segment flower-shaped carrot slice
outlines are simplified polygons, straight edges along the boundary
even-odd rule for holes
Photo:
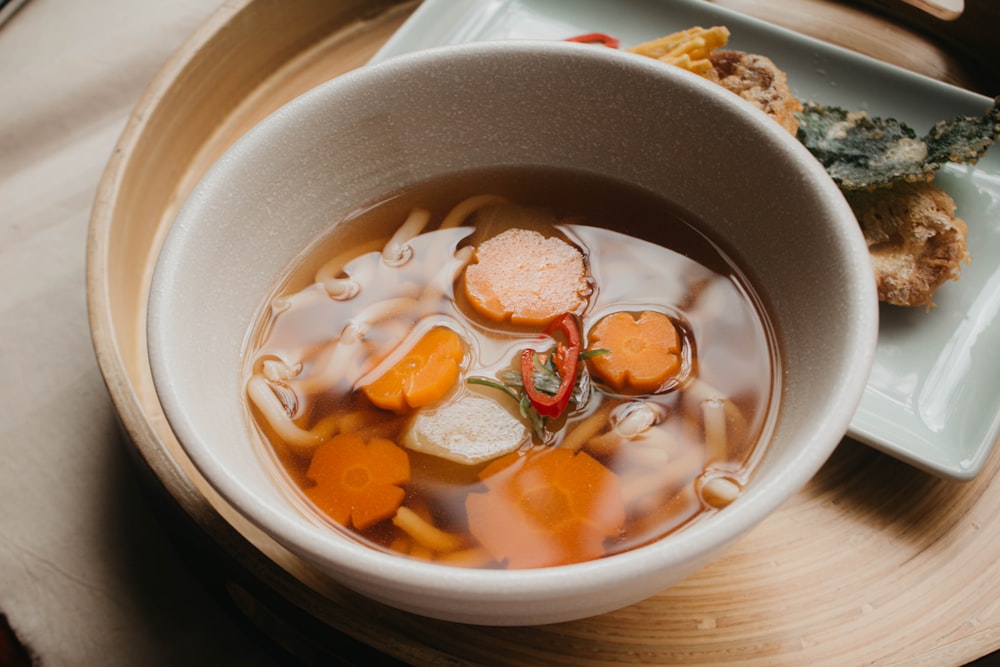
[[[472,493],[467,496],[466,508],[470,532],[497,561],[506,560],[510,568],[529,568],[553,566],[589,560],[605,554],[604,540],[619,534],[624,522],[624,508],[619,477],[586,453],[578,454],[566,449],[544,449],[525,454],[511,453],[493,462],[480,475],[487,489],[486,493]]]
[[[404,357],[377,379],[361,389],[365,395],[378,407],[399,412],[429,404],[441,399],[457,381],[464,352],[461,339],[453,330],[439,326],[425,334]]]
[[[465,293],[474,309],[494,321],[501,322],[508,320],[516,324],[544,326],[561,314],[576,311],[582,304],[589,287],[587,282],[583,255],[575,247],[558,238],[544,236],[536,231],[513,228],[485,241],[476,248],[474,262],[467,267],[465,273]]]
[[[590,350],[605,348],[606,353],[593,356],[589,362],[593,373],[620,392],[655,392],[680,371],[681,363],[681,344],[677,329],[669,317],[654,311],[643,311],[637,318],[629,312],[617,312],[602,319],[590,332]]]
[[[367,442],[355,434],[339,434],[317,449],[307,471],[307,477],[317,483],[306,490],[306,495],[321,510],[339,524],[362,530],[392,516],[401,505],[405,495],[403,487],[410,479],[410,467],[408,457],[404,450],[391,441],[377,438]]]

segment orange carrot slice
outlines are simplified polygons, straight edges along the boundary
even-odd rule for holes
[[[480,475],[487,489],[486,493],[470,493],[465,501],[470,532],[497,561],[506,560],[509,568],[531,568],[552,566],[589,560],[605,555],[605,539],[618,535],[624,524],[624,508],[619,477],[586,453],[578,454],[566,449],[541,449],[526,454],[512,453],[498,459],[485,468]]]
[[[604,348],[609,352],[590,358],[591,371],[619,392],[656,392],[666,381],[677,374],[681,366],[681,346],[677,329],[669,317],[654,311],[643,311],[638,317],[626,312],[617,312],[602,319],[591,331],[589,350]]]
[[[306,495],[318,508],[340,524],[362,530],[392,516],[401,505],[405,495],[403,486],[410,481],[410,467],[408,457],[404,450],[391,441],[377,438],[366,442],[355,434],[339,434],[316,450],[306,474],[316,485],[305,490]]]
[[[404,357],[378,378],[361,389],[373,404],[384,409],[400,412],[429,404],[441,399],[456,383],[464,353],[461,339],[453,330],[443,327],[437,327],[425,334]]]
[[[465,293],[474,309],[483,315],[497,322],[510,321],[516,324],[533,325],[545,325],[563,313],[576,311],[584,302],[584,296],[588,290],[583,256],[575,247],[555,237],[546,237],[536,231],[513,228],[481,243],[476,249],[473,261],[465,270]]]

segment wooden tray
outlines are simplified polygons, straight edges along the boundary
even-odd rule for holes
[[[365,63],[419,4],[389,0],[230,0],[166,63],[137,106],[106,170],[94,208],[88,247],[88,290],[94,346],[135,460],[167,525],[207,583],[280,647],[303,662],[341,663],[349,650],[361,665],[385,655],[413,664],[576,665],[689,664],[796,665],[895,664],[960,665],[1000,648],[1000,530],[1000,450],[996,450],[977,479],[964,484],[936,479],[847,439],[811,484],[718,560],[681,584],[632,607],[592,619],[541,627],[485,628],[425,619],[371,602],[322,577],[249,525],[212,491],[187,459],[166,423],[154,393],[145,351],[145,307],[149,276],[163,234],[193,184],[236,137],[281,104],[321,82]],[[928,40],[861,10],[822,0],[794,2],[729,0],[717,2],[955,83],[975,87],[983,72]]]

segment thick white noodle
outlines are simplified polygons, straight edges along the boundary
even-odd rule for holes
[[[578,423],[565,436],[558,447],[575,451],[579,450],[596,436],[608,421],[608,411],[606,410],[599,410]]]
[[[725,394],[702,379],[698,378],[689,383],[684,387],[685,399],[691,398],[695,403],[687,409],[694,409],[698,403],[702,403],[707,400],[715,399],[723,401],[726,416],[732,426],[734,433],[746,433],[749,427],[746,418],[740,409]]]
[[[389,240],[382,252],[382,258],[385,263],[391,266],[397,266],[405,263],[412,251],[408,244],[410,240],[419,234],[430,221],[430,211],[418,207],[411,210],[410,214]]]
[[[421,293],[417,287],[415,296],[395,296],[371,303],[354,315],[346,324],[339,338],[328,345],[318,354],[326,358],[317,364],[317,368],[306,377],[296,378],[295,388],[308,394],[324,391],[338,384],[348,387],[353,386],[370,368],[365,367],[372,354],[362,346],[369,327],[398,318],[403,330],[399,336],[393,337],[397,342],[403,340],[412,328],[412,324],[423,315],[436,309],[438,302],[451,287],[457,274],[470,262],[474,251],[470,246],[456,251],[428,282]],[[323,284],[329,295],[338,298],[329,285],[345,279],[335,277],[352,258],[376,250],[372,242],[360,248],[333,258],[316,272],[316,281]],[[383,259],[394,244],[407,243],[427,225],[430,215],[425,209],[416,208],[383,249]],[[308,288],[288,297],[281,297],[287,301],[286,306],[304,304],[321,292]],[[313,293],[308,298],[302,295],[308,292]],[[354,294],[361,289],[359,284]],[[375,357],[384,356],[376,352]]]
[[[672,462],[673,458],[671,454],[665,449],[660,447],[648,445],[633,441],[628,446],[627,452],[623,455],[627,461],[629,466],[633,466],[648,471],[654,471]]]
[[[359,377],[361,373],[359,361],[364,355],[364,351],[361,345],[361,339],[352,335],[341,338],[330,344],[325,353],[325,360],[319,370],[303,378],[295,385],[297,389],[307,394],[311,394],[325,391],[341,382],[346,387],[350,386],[353,378]]]
[[[633,407],[622,415],[612,415],[612,428],[604,434],[596,435],[600,428],[595,430],[587,438],[586,449],[591,453],[599,456],[612,454],[623,442],[645,436],[654,426],[662,421],[665,415],[664,409],[660,406],[649,402],[643,402]]]
[[[653,426],[661,422],[665,416],[665,410],[657,404],[643,401],[632,408],[615,423],[614,430],[623,437],[631,439],[645,432]]]
[[[704,424],[707,455],[709,461],[724,461],[727,457],[728,444],[725,402],[720,398],[711,398],[702,402],[702,409]]]
[[[287,413],[283,404],[271,388],[267,380],[261,375],[253,375],[247,385],[247,393],[251,400],[274,430],[285,443],[298,450],[314,448],[330,438],[334,430],[334,423],[330,420],[325,420],[319,423],[311,430],[304,429],[295,424]]]
[[[431,278],[419,299],[419,310],[422,314],[435,307],[444,294],[452,285],[457,275],[471,260],[474,250],[471,245],[457,250],[454,254],[452,262],[446,262],[438,272]]]
[[[319,370],[302,379],[296,384],[297,388],[306,393],[313,393],[326,390],[338,383],[351,387],[367,370],[363,365],[369,355],[363,346],[366,333],[371,326],[385,320],[398,317],[409,311],[413,311],[418,301],[409,297],[396,297],[376,302],[364,308],[346,324],[339,338],[328,346],[327,358]]]
[[[454,566],[471,568],[478,567],[484,567],[493,562],[494,558],[486,549],[480,546],[476,546],[465,549],[454,551],[439,555],[435,562]]]
[[[335,256],[322,265],[317,271],[314,278],[315,282],[323,285],[328,295],[333,298],[342,300],[352,298],[360,291],[361,284],[350,276],[343,278],[339,277],[348,263],[359,256],[382,249],[386,243],[386,239],[377,239],[363,243],[357,247]]]
[[[654,447],[665,451],[672,456],[677,456],[683,451],[685,446],[674,435],[663,428],[650,428],[635,437],[634,441],[648,447]]]
[[[662,499],[673,496],[699,476],[704,468],[705,461],[703,451],[697,446],[684,447],[666,464],[635,476],[622,477],[622,490],[626,511],[643,513],[651,511],[661,504]],[[646,449],[653,450],[657,448],[647,446]]]
[[[708,504],[715,508],[720,509],[727,506],[737,499],[742,491],[742,487],[734,480],[730,478],[721,476],[708,478],[701,487],[701,498]]]
[[[329,297],[338,300],[348,300],[356,296],[361,291],[360,283],[356,280],[347,276],[346,278],[329,278],[323,281],[323,285]]]
[[[439,228],[446,229],[459,226],[471,215],[481,208],[490,205],[496,205],[508,203],[507,199],[501,196],[492,194],[482,194],[469,197],[455,205],[443,220]]]
[[[368,305],[351,318],[345,327],[342,336],[351,333],[351,329],[357,330],[357,334],[362,338],[370,327],[386,320],[398,317],[409,311],[413,311],[418,304],[418,300],[414,298],[405,296],[400,296],[381,300]]]
[[[312,288],[311,285],[299,291],[294,293],[276,297],[272,300],[270,305],[272,317],[276,316],[286,311],[298,308],[304,308],[326,299],[324,291]]]
[[[404,506],[398,509],[392,520],[393,524],[405,532],[419,545],[433,552],[447,552],[454,551],[465,546],[465,541],[461,536],[444,531],[427,522],[415,512]]]
[[[264,361],[262,365],[262,373],[267,380],[274,382],[283,382],[295,377],[301,371],[302,363],[291,365],[282,360],[273,358],[269,358]]]

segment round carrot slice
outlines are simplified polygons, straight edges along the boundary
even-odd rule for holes
[[[470,532],[497,561],[506,561],[509,568],[537,568],[580,562],[605,555],[605,541],[618,535],[624,523],[625,515],[620,481],[617,475],[586,453],[576,453],[566,449],[541,449],[523,455],[515,452],[495,460],[480,473],[486,490],[482,493],[470,493],[465,500]]]
[[[603,349],[608,352],[591,357],[589,361],[593,373],[618,391],[647,393],[659,390],[665,382],[677,374],[681,366],[681,344],[677,329],[669,317],[654,311],[644,311],[637,317],[627,312],[617,312],[602,319],[590,332],[590,350]]]
[[[516,324],[543,326],[565,312],[575,312],[583,303],[588,287],[583,256],[578,249],[558,238],[545,236],[533,230],[513,228],[485,241],[477,247],[473,261],[465,271],[465,292],[473,308],[483,315],[497,322],[510,321]]]
[[[453,330],[443,327],[437,327],[425,334],[402,359],[371,383],[360,388],[372,403],[381,408],[398,412],[430,404],[442,398],[454,385],[458,379],[464,351],[460,337]]]

